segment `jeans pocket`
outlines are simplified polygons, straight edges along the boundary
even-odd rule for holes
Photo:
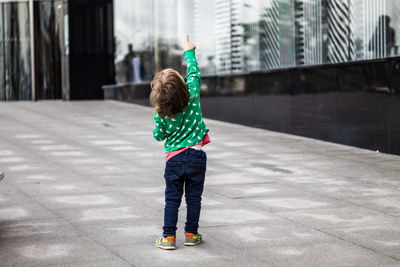
[[[206,164],[192,163],[191,165],[192,173],[190,178],[191,180],[196,182],[200,182],[204,181],[206,169]]]
[[[203,168],[200,165],[205,165],[207,161],[207,157],[205,152],[201,150],[199,151],[195,151],[197,152],[193,158],[191,160],[192,164],[199,165],[197,168]],[[196,168],[195,166],[194,168]]]
[[[164,178],[170,181],[171,181],[175,180],[179,178],[179,166],[178,162],[167,162],[166,165],[164,173]]]

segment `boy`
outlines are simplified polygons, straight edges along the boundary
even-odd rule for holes
[[[187,80],[186,84],[180,73],[172,69],[165,69],[156,74],[151,84],[152,89],[150,100],[155,112],[154,116],[155,126],[153,133],[154,138],[158,141],[166,140],[164,145],[166,153],[166,164],[164,176],[166,183],[163,236],[156,241],[156,246],[163,249],[176,249],[176,226],[178,218],[178,211],[184,190],[187,207],[187,214],[185,228],[185,240],[184,245],[193,246],[202,242],[202,237],[198,232],[198,224],[201,206],[201,199],[204,183],[207,157],[201,147],[210,142],[208,135],[208,130],[202,118],[200,103],[200,87],[201,83],[199,67],[195,55],[195,45],[189,41],[188,35],[186,39],[184,57],[187,63]]]

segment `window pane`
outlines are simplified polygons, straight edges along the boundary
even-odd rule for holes
[[[184,72],[184,63],[181,57],[185,34],[189,34],[197,48],[196,53],[203,75],[230,74],[303,66],[349,62],[359,60],[382,58],[399,55],[398,46],[400,39],[400,1],[396,0],[232,0],[173,0],[133,1],[129,1],[130,5],[138,8],[128,8],[128,3],[121,9],[121,4],[128,0],[116,0],[116,28],[119,48],[125,49],[124,54],[120,51],[118,55],[120,63],[127,51],[128,40],[122,44],[122,31],[127,36],[137,36],[138,41],[144,33],[151,37],[150,48],[154,43],[154,65],[151,71],[171,67]],[[133,10],[141,7],[144,12],[136,14]],[[145,17],[150,21],[145,25],[140,21]],[[141,28],[139,33],[132,32],[140,24]],[[134,45],[141,49],[142,45],[139,43]]]
[[[154,47],[153,6],[152,1],[134,0],[114,0],[114,25],[116,48],[115,54],[116,74],[116,80],[118,83],[147,81],[151,80],[154,74]],[[136,71],[134,67],[136,64]]]
[[[3,15],[3,7],[4,5],[0,3],[0,100],[5,100],[5,87],[4,74],[5,70],[4,59],[4,34]]]
[[[182,70],[181,57],[182,45],[178,41],[178,11],[177,0],[158,0],[155,8],[155,17],[157,18],[155,22],[155,30],[157,43],[156,56],[156,65],[157,71],[168,67],[173,68],[181,72]]]
[[[37,99],[58,99],[62,98],[63,80],[69,78],[62,76],[66,74],[64,70],[65,58],[64,23],[64,17],[67,11],[66,6],[67,4],[62,1],[43,1],[34,3],[35,25],[35,69],[36,95]]]
[[[4,68],[4,77],[5,99],[8,100],[27,100],[31,99],[31,69],[29,23],[29,12],[28,3],[24,3],[3,3],[3,22]]]
[[[193,4],[193,24],[187,23],[192,26],[185,31],[194,36],[193,40],[197,47],[196,50],[196,55],[201,69],[202,75],[215,75],[217,71],[216,66],[216,32],[217,28],[216,21],[216,12],[214,5],[215,0],[195,0]]]

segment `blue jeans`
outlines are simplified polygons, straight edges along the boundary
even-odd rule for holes
[[[167,161],[164,176],[166,182],[165,197],[164,222],[163,233],[164,236],[175,236],[178,217],[178,210],[180,206],[183,193],[185,190],[185,196],[187,208],[187,214],[185,228],[185,233],[193,233],[197,234],[201,205],[201,198],[204,184],[207,158],[205,152],[201,150],[191,149],[187,149]]]

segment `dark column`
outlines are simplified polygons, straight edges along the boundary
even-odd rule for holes
[[[66,8],[61,1],[54,1],[50,2],[34,2],[35,52],[35,67],[36,99],[62,99],[62,72],[64,32],[63,33],[64,28],[63,21]]]
[[[103,92],[101,88],[102,85],[111,84],[115,84],[114,56],[113,11],[112,0],[69,0],[69,27],[70,49],[70,100],[85,99],[103,99]]]

